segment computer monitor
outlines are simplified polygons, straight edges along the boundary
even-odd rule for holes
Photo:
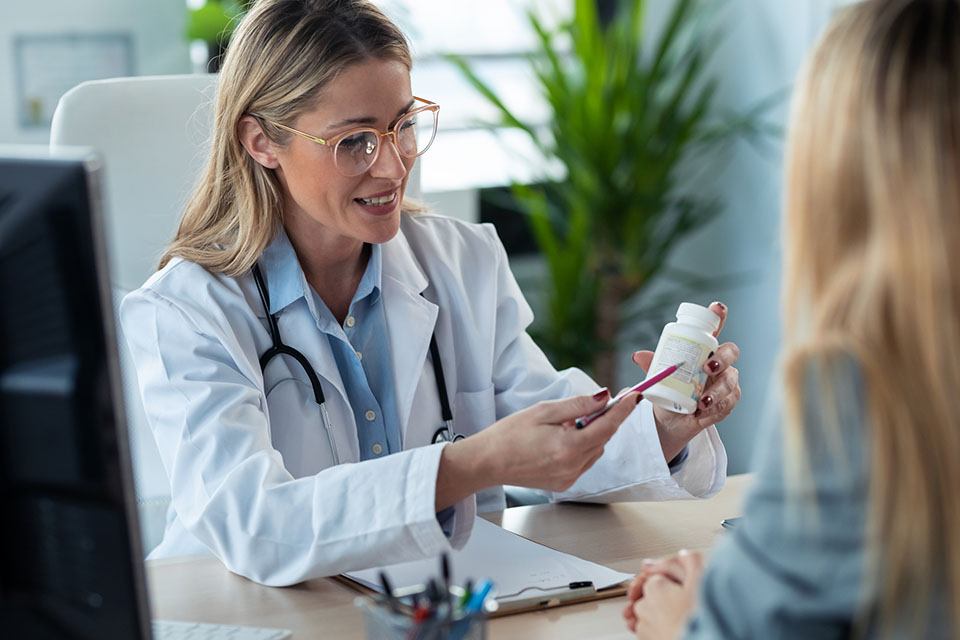
[[[0,532],[0,635],[13,638],[147,639],[151,637],[127,437],[121,397],[101,219],[97,162],[90,154],[53,157],[0,147],[0,507],[4,516]]]

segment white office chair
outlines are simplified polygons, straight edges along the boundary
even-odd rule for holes
[[[96,149],[104,161],[105,222],[115,309],[125,293],[137,288],[153,273],[164,246],[172,238],[187,198],[208,152],[211,112],[217,77],[212,75],[191,75],[109,79],[84,83],[64,94],[54,114],[51,133],[51,146],[84,146]],[[169,499],[169,484],[142,408],[131,356],[118,326],[120,360],[144,551],[149,552],[162,538]]]
[[[95,148],[104,160],[105,188],[105,225],[116,306],[126,293],[139,287],[154,271],[166,244],[172,239],[187,200],[208,154],[217,76],[202,74],[108,79],[80,84],[62,97],[53,116],[50,146],[82,146]],[[134,367],[124,339],[121,334],[119,349],[144,549],[147,553],[161,540],[169,501],[169,484],[142,408]],[[407,192],[413,197],[420,197],[419,163],[409,178]]]

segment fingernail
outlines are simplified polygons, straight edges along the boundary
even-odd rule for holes
[[[639,404],[643,399],[643,395],[638,393],[636,397],[636,404]]]
[[[678,551],[678,555],[683,556],[689,555],[690,552],[686,549],[681,549]]]
[[[716,373],[719,369],[721,365],[720,365],[719,361],[715,360],[711,360],[708,364],[709,369],[714,373]]]
[[[701,417],[699,416],[703,413],[702,412],[699,408],[695,411],[694,416],[697,417]]]
[[[720,307],[721,310],[725,311],[728,308],[723,303],[718,301],[715,301],[711,304],[715,304]]]
[[[593,395],[593,399],[598,401],[609,395],[609,390],[605,387]]]
[[[711,395],[706,395],[708,396],[703,397],[701,402],[704,408],[708,408],[712,405],[713,401],[713,399]]]

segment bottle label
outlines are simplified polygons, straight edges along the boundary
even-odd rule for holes
[[[651,376],[673,365],[680,365],[675,373],[658,384],[667,387],[692,398],[694,402],[698,402],[706,383],[707,375],[702,368],[710,352],[709,347],[688,338],[674,334],[668,334],[663,337],[654,365],[647,376]]]

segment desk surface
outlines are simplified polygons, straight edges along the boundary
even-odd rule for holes
[[[730,476],[723,490],[710,500],[628,503],[607,505],[559,504],[519,507],[483,515],[504,528],[551,547],[624,572],[637,572],[643,558],[659,557],[683,549],[709,549],[721,533],[720,520],[741,514],[741,500],[750,476]],[[222,623],[293,629],[295,640],[314,638],[363,638],[362,617],[352,604],[357,592],[332,579],[316,579],[288,588],[264,587],[229,572],[212,556],[149,562],[147,572],[153,617],[164,619]],[[490,638],[630,638],[620,615],[627,599],[621,597],[492,619],[488,628]]]

